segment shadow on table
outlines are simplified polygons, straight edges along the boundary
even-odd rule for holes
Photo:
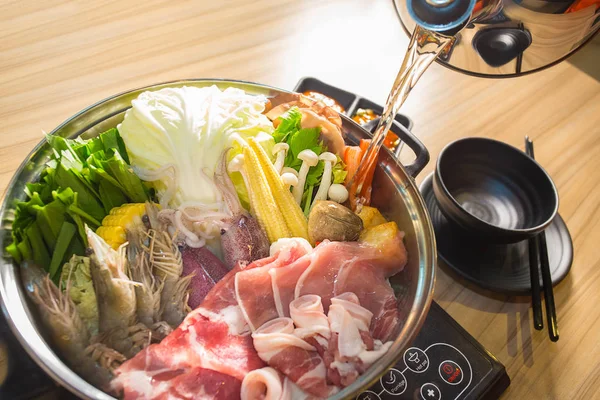
[[[440,259],[438,264],[453,280],[479,295],[493,299],[506,304],[500,311],[490,303],[484,302],[474,303],[462,303],[460,297],[453,300],[461,303],[466,306],[472,308],[488,313],[505,313],[507,318],[507,325],[506,329],[507,341],[507,352],[510,357],[517,357],[520,349],[522,353],[524,366],[532,367],[534,362],[533,353],[532,334],[543,335],[549,340],[547,330],[547,323],[544,305],[542,302],[544,322],[544,329],[536,333],[534,329],[530,312],[531,304],[531,297],[520,295],[506,295],[486,290],[479,287],[461,277],[450,268]],[[561,289],[561,294],[568,296],[572,286],[571,276],[567,275],[563,281],[558,284]],[[558,320],[559,331],[560,333],[560,320]]]
[[[580,70],[593,78],[600,83],[600,32],[580,50],[567,59],[567,61]]]

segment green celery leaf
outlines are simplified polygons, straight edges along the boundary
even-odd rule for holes
[[[61,137],[62,136],[46,134],[46,138],[48,142],[52,148],[53,149],[59,153],[66,150],[73,150],[71,146],[71,144],[72,140]]]
[[[10,256],[14,258],[14,259],[17,263],[21,263],[22,261],[22,256],[17,245],[17,242],[13,240],[14,241],[5,248],[5,249],[8,254],[10,254]]]
[[[297,158],[299,153],[304,150],[308,149],[312,149],[315,153],[320,154],[322,150],[319,145],[320,132],[320,128],[311,128],[307,129],[302,129],[296,132],[290,139],[288,143],[290,147],[289,153],[291,153],[294,158]]]
[[[314,188],[314,185],[310,185],[307,190],[303,193],[303,203],[304,201],[303,212],[307,217],[310,212]]]
[[[105,215],[104,208],[94,193],[89,190],[87,186],[72,170],[68,170],[63,167],[61,162],[57,167],[55,175],[55,180],[58,186],[62,188],[69,188],[78,194],[79,207],[94,218],[101,220]]]
[[[32,250],[31,245],[27,236],[24,236],[22,242],[21,240],[18,244],[17,242],[17,248],[20,255],[20,259],[17,259],[18,262],[21,262],[25,260],[29,260],[33,259],[32,255],[33,251]]]
[[[25,231],[25,236],[29,239],[29,243],[31,247],[31,253],[29,257],[24,257],[25,260],[30,257],[39,265],[43,267],[47,270],[49,266],[50,262],[50,255],[45,245],[38,225],[34,221]]]
[[[40,193],[34,192],[31,198],[25,203],[24,204],[24,209],[28,214],[33,216],[37,215],[37,213],[39,209],[39,207],[44,205],[44,203],[39,194]]]
[[[64,151],[60,153],[60,158],[56,167],[56,170],[62,168],[68,171],[80,180],[89,190],[91,192],[97,195],[97,193],[92,183],[87,176],[83,176],[86,174],[85,168],[86,170],[85,160],[81,160],[75,155],[68,151]],[[55,173],[55,184],[60,186],[60,182],[56,182],[56,172]]]
[[[118,152],[114,152],[111,157],[102,162],[102,168],[115,179],[123,190],[130,202],[137,203],[142,203],[148,200],[148,192],[141,180],[125,162]]]
[[[41,193],[49,186],[44,182],[39,182],[37,183],[26,183],[26,186],[24,190],[26,194],[29,198],[33,197],[33,194],[37,192],[40,196],[42,198],[42,202],[44,199]]]
[[[60,200],[55,200],[42,207],[38,206],[39,210],[36,217],[36,221],[41,233],[47,248],[51,251],[55,251],[56,242],[60,231],[65,219],[66,206]]]
[[[295,132],[301,129],[301,123],[302,115],[298,107],[292,107],[278,118],[280,122],[278,126],[273,133],[274,138],[276,143],[283,142],[288,142],[289,136]]]
[[[107,215],[114,207],[118,207],[123,204],[127,203],[127,199],[119,187],[110,182],[109,180],[104,179],[100,181],[99,187],[100,199],[104,206],[104,209]]]
[[[324,163],[323,161],[319,161],[319,162],[315,167],[311,167],[306,177],[306,185],[318,186],[320,184],[321,180],[324,170]]]
[[[75,225],[68,222],[64,222],[61,227],[59,235],[57,240],[56,247],[53,253],[49,268],[50,277],[54,279],[59,271],[59,267],[63,265],[65,261],[67,251],[74,236],[77,231]],[[72,255],[68,255],[69,258]]]
[[[117,131],[116,134],[117,148],[119,153],[125,162],[129,165],[131,164],[126,147],[124,141],[118,131],[115,129]]]
[[[87,245],[87,238],[85,230],[85,223],[82,217],[77,213],[72,210],[71,207],[77,207],[77,193],[73,192],[72,188],[67,188],[60,191],[54,191],[53,194],[54,198],[58,199],[68,206],[67,211],[70,218],[74,221],[77,226],[80,238],[86,247]]]

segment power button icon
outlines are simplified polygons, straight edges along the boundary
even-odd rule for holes
[[[439,374],[442,379],[447,383],[451,385],[457,385],[461,383],[463,379],[463,373],[462,369],[458,364],[450,360],[446,360],[439,364]]]

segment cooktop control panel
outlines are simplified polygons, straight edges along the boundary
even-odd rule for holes
[[[358,396],[356,400],[372,400],[403,399],[427,400],[496,399],[510,385],[510,380],[506,374],[504,367],[438,305],[434,301],[424,324],[413,345],[405,351],[401,360],[380,378],[379,382]]]

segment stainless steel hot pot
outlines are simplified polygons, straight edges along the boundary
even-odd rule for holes
[[[415,151],[417,159],[411,166],[403,167],[389,151],[382,152],[374,181],[372,202],[388,217],[396,221],[406,234],[405,241],[409,256],[407,268],[391,280],[397,294],[403,323],[398,329],[398,335],[389,352],[367,371],[359,380],[336,395],[335,399],[354,397],[376,381],[385,371],[399,360],[418,332],[428,312],[434,288],[436,257],[434,232],[423,200],[412,177],[422,169],[429,159],[427,151],[420,142],[405,129],[397,125],[397,130],[405,143]],[[37,322],[21,284],[18,267],[8,255],[3,253],[0,270],[0,292],[4,312],[15,335],[29,354],[45,372],[62,385],[80,397],[91,399],[114,399],[81,378],[60,360],[46,341],[42,327]],[[233,86],[252,94],[262,94],[270,97],[287,91],[259,84],[225,80],[187,80],[159,84],[130,91],[110,97],[83,110],[54,129],[51,134],[72,138],[79,136],[86,138],[94,136],[118,124],[133,101],[142,91],[185,85],[201,87],[215,84],[222,88]],[[2,220],[0,235],[3,250],[11,241],[10,233],[15,201],[24,199],[24,184],[36,180],[49,157],[50,149],[46,142],[42,140],[23,162],[10,183],[0,209]],[[347,142],[356,144],[362,138],[368,137],[369,133],[347,117],[343,116],[343,127],[347,137]]]

